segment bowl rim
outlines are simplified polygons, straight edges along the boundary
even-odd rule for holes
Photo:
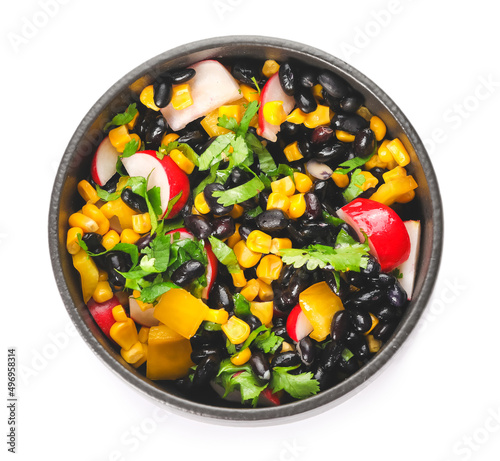
[[[259,423],[269,424],[286,422],[292,418],[310,416],[314,411],[321,412],[341,403],[359,392],[381,372],[414,329],[426,306],[432,293],[439,269],[443,243],[443,214],[441,197],[435,173],[428,154],[420,138],[409,121],[392,99],[370,79],[346,62],[328,53],[314,47],[287,39],[257,35],[228,35],[195,41],[170,49],[142,63],[126,74],[114,84],[93,104],[76,129],[62,157],[54,182],[50,204],[48,234],[51,263],[58,288],[67,311],[78,332],[93,351],[110,369],[144,395],[178,413],[220,423]],[[327,66],[339,69],[375,95],[399,124],[413,146],[423,169],[431,195],[431,203],[425,205],[432,207],[432,243],[431,256],[421,289],[409,313],[399,324],[395,334],[373,358],[352,376],[330,388],[306,399],[280,406],[260,408],[234,408],[211,406],[172,395],[153,382],[148,382],[118,362],[95,337],[89,329],[83,318],[79,315],[66,283],[61,264],[59,233],[54,223],[58,222],[63,185],[76,147],[102,110],[126,88],[160,63],[192,53],[230,46],[256,46],[298,53],[323,62]]]

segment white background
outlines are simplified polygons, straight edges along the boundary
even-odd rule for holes
[[[0,236],[3,325],[0,369],[6,370],[7,347],[18,347],[18,459],[35,460],[42,454],[53,460],[221,459],[262,460],[375,459],[417,461],[494,460],[500,452],[500,382],[497,351],[500,322],[498,291],[498,227],[493,219],[498,214],[499,99],[500,91],[499,38],[497,18],[491,2],[377,0],[296,2],[224,0],[170,2],[164,1],[60,1],[26,0],[22,2],[3,2],[4,12],[0,15],[2,43],[1,180]],[[342,58],[373,80],[393,98],[426,142],[441,188],[445,212],[445,243],[440,275],[431,301],[415,333],[381,376],[349,401],[318,416],[270,428],[230,428],[195,421],[163,411],[130,388],[100,362],[73,329],[54,282],[47,244],[47,216],[52,184],[59,161],[77,125],[96,100],[120,77],[146,60],[172,47],[202,38],[235,34],[269,35],[303,42]],[[7,413],[4,408],[0,420],[1,458],[6,460]],[[2,370],[0,379],[6,396],[7,372]]]

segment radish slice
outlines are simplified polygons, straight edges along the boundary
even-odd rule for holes
[[[110,339],[112,339],[110,335],[111,326],[116,322],[112,314],[112,309],[116,306],[122,304],[115,294],[111,299],[104,302],[97,303],[92,297],[87,304],[90,313],[94,320],[105,335]]]
[[[91,175],[93,180],[101,187],[105,185],[117,171],[116,166],[119,154],[115,147],[111,143],[111,142],[107,136],[98,147],[94,155],[91,166]]]
[[[272,125],[265,120],[263,113],[263,107],[267,102],[276,101],[282,101],[284,110],[287,115],[292,111],[295,105],[294,97],[286,95],[281,86],[278,73],[276,73],[267,81],[262,90],[260,98],[259,123],[258,134],[264,138],[272,142],[276,142],[277,138],[277,134],[280,130],[280,125]]]
[[[241,98],[239,84],[232,76],[223,65],[214,60],[205,60],[192,65],[191,68],[195,70],[196,74],[189,82],[193,104],[185,109],[178,110],[174,109],[171,103],[160,110],[174,132],[183,128],[189,123],[219,107]]]
[[[411,300],[413,290],[420,245],[420,221],[411,220],[403,222],[408,232],[411,247],[408,259],[399,266],[398,268],[403,277],[399,281],[401,285],[405,290],[408,296],[408,300]]]
[[[286,325],[287,332],[289,336],[293,341],[298,342],[302,339],[310,334],[314,330],[313,326],[304,313],[301,308],[299,304],[293,308],[288,317]]]
[[[130,296],[129,300],[130,318],[141,325],[148,327],[157,326],[160,322],[153,316],[155,308],[152,307],[143,311],[140,307],[136,299]]]

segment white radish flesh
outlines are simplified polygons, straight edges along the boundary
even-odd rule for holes
[[[159,322],[153,315],[155,309],[152,307],[143,311],[140,307],[136,299],[130,296],[129,301],[130,317],[136,322],[146,327],[158,326]]]
[[[108,136],[106,137],[99,146],[94,156],[91,167],[92,179],[100,186],[104,186],[117,171],[116,166],[119,154],[115,147],[111,143]]]
[[[401,264],[398,268],[403,277],[399,279],[400,284],[405,290],[409,300],[411,299],[413,292],[416,270],[420,248],[420,221],[411,220],[404,223],[410,238],[410,246],[411,244],[410,254],[407,260]]]

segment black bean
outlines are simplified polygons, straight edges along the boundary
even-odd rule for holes
[[[111,251],[105,254],[105,262],[108,274],[110,284],[116,288],[123,287],[125,284],[125,277],[118,272],[126,272],[131,269],[132,263],[129,255],[123,252],[119,251]]]
[[[318,74],[318,81],[322,86],[325,91],[330,95],[336,98],[342,98],[348,94],[350,89],[350,85],[341,77],[328,70],[324,70]]]
[[[344,97],[340,101],[340,107],[344,112],[351,113],[355,113],[361,106],[364,102],[364,98],[361,93],[354,90],[350,94]]]
[[[278,326],[280,325],[274,325],[271,331],[277,336],[282,337],[286,342],[291,343],[293,342],[289,336],[287,332],[286,326],[284,325]],[[276,323],[277,318],[273,318],[273,323]]]
[[[235,233],[235,223],[234,219],[230,216],[222,216],[213,219],[212,223],[213,229],[212,235],[220,240],[224,239],[229,237]]]
[[[345,197],[343,195],[341,189],[338,188],[332,180],[329,179],[325,181],[317,181],[314,186],[313,190],[323,205],[327,205],[333,209],[329,211],[325,210],[334,216],[336,216],[335,211],[340,208],[344,206],[346,203]]]
[[[367,277],[374,278],[379,277],[381,267],[380,265],[372,255],[368,259],[367,264],[365,268],[361,268],[360,271],[361,274]]]
[[[148,210],[147,202],[143,197],[138,194],[134,193],[131,188],[124,188],[121,193],[121,198],[126,205],[131,208],[135,211],[139,213],[146,213]]]
[[[260,230],[264,232],[275,232],[280,231],[286,228],[288,224],[289,220],[286,216],[282,210],[275,209],[265,211],[257,216],[256,223]]]
[[[406,292],[399,282],[399,281],[395,280],[393,285],[388,288],[387,294],[390,305],[395,307],[400,308],[404,307],[407,302],[407,294]]]
[[[198,349],[208,349],[211,347],[215,348],[225,344],[225,340],[221,332],[222,331],[210,331],[201,329],[194,335],[190,338],[190,342],[193,350]]]
[[[171,80],[167,79],[162,79],[156,81],[153,85],[153,92],[154,102],[157,107],[162,108],[166,107],[170,102],[172,97],[173,91],[172,84]]]
[[[327,371],[331,371],[342,358],[342,353],[345,347],[341,343],[333,342],[328,343],[322,353],[321,358],[321,364],[323,368]]]
[[[254,229],[248,226],[240,226],[238,230],[239,233],[242,239],[246,241],[246,240],[250,234]]]
[[[321,203],[317,196],[312,192],[307,192],[304,196],[305,203],[306,205],[306,209],[302,217],[303,219],[308,220],[315,220],[321,218],[322,212]]]
[[[338,363],[338,368],[344,373],[348,376],[351,375],[359,369],[359,365],[357,360],[356,360],[354,356],[352,356],[348,359],[347,359],[342,356]]]
[[[332,340],[338,343],[343,343],[347,336],[348,331],[352,327],[351,318],[350,312],[344,309],[336,312],[333,317],[331,327],[331,334]]]
[[[209,220],[205,217],[200,215],[195,215],[191,214],[191,215],[184,217],[184,223],[185,227],[198,239],[203,239],[207,238],[211,235],[213,231],[213,227]]]
[[[299,138],[297,146],[303,158],[301,161],[310,159],[312,156],[314,152],[316,146],[314,146],[310,139],[306,137],[304,137],[300,139]]]
[[[336,98],[328,94],[323,88],[322,92],[322,96],[324,101],[335,113],[343,111],[341,110],[340,104],[341,98]]]
[[[297,352],[290,351],[286,351],[288,352],[283,352],[275,355],[271,362],[271,368],[280,367],[289,367],[299,365],[301,364],[301,359]]]
[[[316,370],[313,375],[314,379],[319,383],[320,390],[323,391],[329,388],[333,385],[334,381],[334,374],[330,371],[328,371],[321,365],[316,368]]]
[[[351,226],[346,223],[342,223],[339,227],[343,230],[356,241],[360,242],[359,241],[359,237],[355,230]]]
[[[147,148],[149,149],[156,150],[160,147],[162,138],[167,130],[168,126],[166,121],[160,113],[147,127],[145,136],[144,140]]]
[[[329,143],[324,146],[320,149],[313,155],[314,159],[319,162],[327,164],[330,168],[335,169],[339,165],[346,160],[349,152],[346,144],[339,142],[335,142],[333,143]]]
[[[291,140],[295,139],[300,132],[302,127],[298,124],[292,123],[288,121],[284,121],[280,126],[280,130],[279,134],[280,138],[291,141]]]
[[[373,132],[370,128],[366,128],[361,130],[356,133],[353,145],[355,155],[361,157],[365,157],[369,155],[373,152],[375,148],[376,142],[375,136]]]
[[[323,144],[327,142],[333,138],[333,134],[334,132],[332,128],[328,126],[317,126],[313,131],[311,135],[311,142],[314,144]]]
[[[218,347],[208,345],[204,347],[199,349],[193,349],[192,353],[191,354],[191,360],[196,364],[198,364],[209,355],[221,356],[221,349]]]
[[[378,288],[364,287],[358,291],[351,294],[344,302],[344,306],[347,310],[352,307],[362,309],[369,311],[373,308],[378,306],[384,302],[384,291]]]
[[[248,182],[251,178],[250,174],[242,169],[237,167],[234,167],[225,184],[226,187],[230,188],[238,186]]]
[[[314,362],[316,354],[316,349],[314,344],[312,340],[308,335],[300,340],[297,344],[297,351],[303,363],[307,366],[311,365]]]
[[[95,232],[88,232],[83,234],[82,241],[86,244],[89,251],[93,253],[100,253],[106,251],[105,247],[102,244],[102,235]]]
[[[230,313],[234,310],[234,301],[230,290],[228,286],[218,281],[216,281],[213,286],[208,300],[208,304],[210,308],[217,309],[224,309]]]
[[[397,325],[397,321],[392,321],[390,322],[379,322],[374,328],[371,333],[374,337],[374,338],[384,342],[388,340],[395,330]]]
[[[245,316],[243,320],[250,326],[250,330],[253,331],[258,328],[262,326],[262,323],[260,319],[256,316],[251,314],[252,315],[249,315]]]
[[[282,292],[281,297],[282,304],[286,307],[292,307],[296,305],[299,301],[299,297],[301,292],[305,290],[309,284],[311,275],[306,269],[303,267],[294,272],[287,287],[284,288]]]
[[[332,291],[343,300],[350,292],[350,288],[348,283],[344,281],[344,279],[340,277],[339,279],[339,283],[337,286],[337,281],[333,273],[328,270],[325,270],[324,278],[327,283]]]
[[[150,234],[152,233],[148,233],[143,236],[136,241],[135,243],[139,251],[141,251],[150,245],[153,240],[156,236],[156,233]]]
[[[278,72],[279,76],[280,85],[285,94],[292,96],[294,95],[297,84],[297,75],[295,71],[289,63],[285,62],[280,67]]]
[[[395,307],[388,305],[384,304],[379,306],[373,307],[370,312],[377,317],[380,321],[386,322],[397,319],[399,316],[399,311]]]
[[[369,357],[370,353],[367,341],[365,335],[351,331],[348,334],[346,340],[346,346],[358,359],[363,361]]]
[[[311,67],[305,67],[301,69],[299,76],[299,84],[305,87],[311,88],[315,86],[317,83],[317,71]]]
[[[314,111],[317,107],[317,102],[311,89],[306,87],[301,87],[297,87],[293,95],[298,108],[302,110],[306,114]]]
[[[203,191],[205,199],[210,209],[214,214],[219,215],[224,215],[228,214],[232,211],[234,207],[233,205],[227,206],[222,205],[218,202],[218,198],[213,196],[214,191],[224,191],[224,187],[220,184],[216,183],[212,183],[207,185]]]
[[[195,69],[190,68],[181,69],[173,70],[169,71],[164,74],[166,78],[168,78],[172,83],[176,84],[180,84],[185,83],[192,79],[196,74]]]
[[[194,387],[202,387],[206,385],[213,379],[217,376],[221,360],[217,355],[210,355],[201,360],[201,361],[196,368],[193,378],[192,382]]]
[[[249,363],[255,375],[261,380],[266,382],[271,379],[271,373],[269,363],[264,354],[260,351],[253,351],[250,360],[249,358]]]
[[[195,260],[187,261],[177,268],[172,274],[170,278],[173,283],[181,287],[187,286],[195,280],[200,277],[205,273],[205,266],[199,261]]]
[[[331,119],[331,125],[337,130],[345,131],[351,134],[355,134],[359,131],[369,127],[369,122],[360,116],[356,114],[344,114],[338,113]]]
[[[299,233],[303,239],[308,240],[318,237],[325,237],[330,227],[330,225],[322,221],[315,222],[314,221],[301,222],[299,229]]]
[[[355,308],[351,308],[349,312],[350,312],[351,322],[354,328],[354,330],[360,333],[365,333],[371,329],[373,321],[369,313],[363,310]]]
[[[370,173],[376,178],[377,178],[380,184],[381,184],[384,182],[383,175],[387,170],[383,168],[379,167],[375,167],[371,169],[370,168]]]
[[[233,77],[243,83],[254,86],[254,79],[258,82],[261,77],[261,65],[258,61],[247,59],[243,60],[239,60],[234,63],[231,69],[231,73]]]
[[[206,132],[202,131],[198,129],[196,129],[183,133],[180,137],[176,139],[176,142],[181,143],[185,143],[193,147],[199,144],[203,144],[207,141],[207,137]]]

